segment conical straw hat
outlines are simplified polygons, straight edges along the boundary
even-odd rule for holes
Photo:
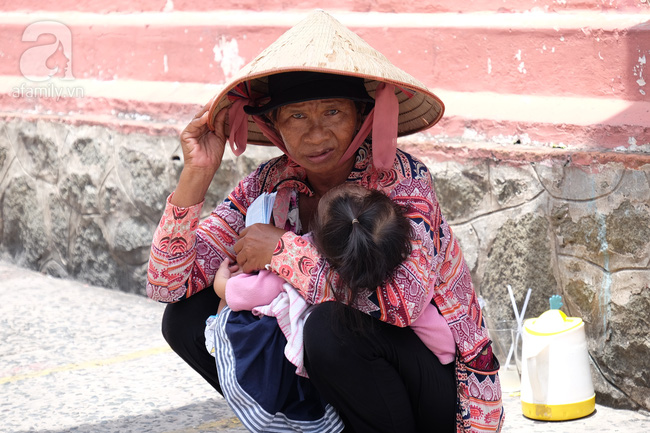
[[[242,68],[214,99],[210,111],[208,123],[212,129],[215,117],[220,110],[231,105],[228,93],[247,80],[251,90],[258,94],[267,95],[267,77],[273,74],[295,71],[310,71],[363,77],[368,94],[374,98],[377,86],[382,82],[395,85],[396,93],[399,103],[398,136],[405,136],[428,128],[439,121],[444,111],[444,106],[441,100],[422,83],[389,62],[384,55],[373,48],[356,34],[348,29],[326,12],[318,9],[286,32],[248,64]],[[270,141],[249,115],[248,120],[248,143],[270,145]],[[226,124],[226,134],[230,134],[230,125]]]

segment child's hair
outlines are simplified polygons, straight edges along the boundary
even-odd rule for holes
[[[345,184],[329,192],[321,200],[313,231],[314,244],[338,274],[345,293],[336,293],[337,299],[351,305],[363,290],[373,290],[384,283],[398,265],[404,261],[411,252],[410,234],[411,228],[404,209],[380,191],[367,189],[353,184]]]

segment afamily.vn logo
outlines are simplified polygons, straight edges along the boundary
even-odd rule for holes
[[[43,86],[28,85],[24,83],[12,89],[12,96],[17,97],[45,97],[58,99],[62,97],[84,97],[84,88],[67,86],[57,87],[49,80],[69,81],[75,79],[72,69],[72,33],[69,27],[57,21],[39,21],[31,24],[25,28],[22,37],[22,42],[37,42],[24,51],[20,58],[19,68],[23,77],[32,82],[43,83]]]

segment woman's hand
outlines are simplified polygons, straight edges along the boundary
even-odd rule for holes
[[[177,187],[170,203],[180,207],[187,207],[199,203],[203,200],[214,175],[220,166],[224,154],[226,142],[225,129],[226,109],[220,111],[215,118],[215,130],[211,131],[207,124],[211,100],[189,123],[180,135],[181,144],[184,160],[184,167]]]
[[[198,171],[206,170],[214,174],[219,167],[224,153],[226,139],[224,130],[225,120],[227,110],[221,110],[217,115],[215,119],[215,131],[210,130],[207,123],[208,121],[209,111],[212,100],[201,109],[180,134],[181,143],[184,159],[185,168]]]
[[[244,229],[240,234],[240,239],[235,243],[234,248],[237,257],[237,262],[242,270],[246,273],[263,269],[271,262],[272,255],[281,237],[286,231],[269,224],[264,224],[258,223]]]

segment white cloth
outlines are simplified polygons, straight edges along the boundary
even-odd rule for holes
[[[291,363],[297,367],[296,374],[304,377],[308,377],[304,367],[304,357],[303,334],[304,324],[314,306],[309,305],[295,288],[287,283],[282,284],[283,291],[268,305],[256,307],[252,310],[253,314],[258,315],[264,315],[276,318],[279,326],[287,340],[284,352],[285,356]]]

